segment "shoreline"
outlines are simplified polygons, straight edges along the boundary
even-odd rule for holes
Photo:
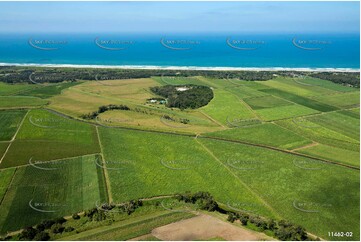
[[[210,67],[188,66],[163,66],[141,65],[101,65],[63,64],[48,64],[28,63],[30,64],[22,63],[0,63],[0,66],[28,67],[43,67],[74,68],[79,68],[110,69],[128,69],[151,70],[188,70],[211,71],[290,71],[313,72],[360,72],[360,69],[350,68],[304,68],[282,67]]]

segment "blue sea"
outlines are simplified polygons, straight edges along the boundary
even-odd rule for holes
[[[338,68],[360,69],[360,39],[359,34],[244,34],[237,33],[197,34],[34,34],[0,34],[0,63],[27,64],[92,65],[131,66],[184,67],[209,67],[260,68]]]

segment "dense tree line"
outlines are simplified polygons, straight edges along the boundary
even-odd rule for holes
[[[219,210],[219,207],[217,203],[211,195],[210,193],[206,192],[197,192],[195,193],[187,192],[184,194],[179,194],[175,195],[175,198],[179,201],[183,201],[187,203],[190,203],[197,204],[198,208],[202,210],[210,211],[214,211]]]
[[[310,74],[310,76],[326,80],[332,81],[332,82],[344,85],[347,85],[358,88],[360,87],[360,73],[351,72],[345,73],[340,73],[336,72],[332,73],[328,72],[323,72],[319,73],[316,73]]]
[[[291,223],[284,220],[276,221],[273,219],[269,219],[263,218],[259,216],[256,216],[241,212],[228,212],[228,218],[227,220],[233,223],[238,220],[245,226],[249,223],[251,223],[260,229],[260,231],[268,230],[273,231],[275,236],[279,239],[283,241],[299,241],[312,240],[308,236],[305,229],[303,227],[295,225]]]
[[[179,108],[182,110],[188,108],[195,109],[207,105],[213,98],[213,92],[211,88],[205,86],[189,85],[183,86],[185,85],[168,85],[164,86],[160,86],[152,87],[149,89],[156,94],[167,98],[166,107],[172,107]],[[179,91],[178,88],[188,88],[187,90]]]
[[[214,211],[228,215],[227,221],[231,222],[240,221],[245,226],[250,223],[258,227],[260,231],[268,230],[273,232],[275,237],[283,241],[296,241],[313,240],[307,234],[304,228],[284,220],[277,221],[273,219],[269,219],[251,214],[246,212],[236,212],[225,209],[220,206],[209,192],[200,191],[195,193],[187,192],[174,195],[174,198],[180,201],[187,203],[195,204],[199,209],[212,212]],[[24,228],[20,234],[13,236],[8,236],[4,238],[0,238],[0,240],[24,240],[45,241],[51,239],[51,234],[60,234],[64,232],[70,232],[76,229],[66,225],[67,220],[62,217],[51,220],[45,220],[35,226]],[[98,222],[113,218],[108,212],[115,209],[119,212],[125,213],[129,215],[136,211],[136,209],[143,206],[142,200],[131,200],[121,204],[111,204],[105,203],[95,208],[84,211],[83,217],[87,218],[87,221],[96,221]],[[81,219],[79,213],[74,213],[71,217],[75,220]]]
[[[124,105],[116,105],[110,104],[108,105],[100,106],[98,109],[98,111],[95,111],[91,113],[81,115],[80,117],[84,119],[94,119],[100,114],[110,110],[130,110],[130,108],[128,106]]]
[[[95,80],[99,81],[106,80],[122,79],[143,78],[147,78],[155,76],[161,77],[162,76],[182,76],[186,77],[199,76],[203,76],[211,78],[225,79],[229,77],[252,81],[253,80],[267,80],[272,79],[275,72],[265,71],[222,71],[200,70],[149,70],[133,69],[83,68],[68,68],[60,67],[56,68],[44,67],[24,67],[4,66],[0,66],[0,81],[10,83],[34,83],[29,79],[31,79],[37,83],[54,83],[66,81],[87,80]]]
[[[50,220],[45,220],[35,226],[31,226],[24,228],[22,232],[16,236],[0,237],[0,240],[6,241],[10,240],[33,241],[44,241],[51,240],[51,234],[60,234],[64,232],[70,232],[76,230],[73,227],[65,225],[67,221],[65,218],[61,217],[56,219]],[[142,200],[132,200],[130,201],[116,205],[103,203],[100,207],[94,208],[84,211],[84,217],[88,218],[88,221],[96,221],[100,222],[109,218],[109,214],[106,212],[114,209],[118,209],[118,211],[125,213],[129,215],[133,213],[139,207],[143,206]],[[75,220],[80,219],[79,213],[74,213],[71,217]]]
[[[37,241],[45,241],[50,240],[50,237],[49,232],[56,234],[64,232],[69,232],[75,229],[71,227],[65,227],[64,224],[67,220],[62,217],[59,218],[51,220],[45,220],[34,227],[29,226],[29,227],[24,228],[22,232],[18,235],[18,240],[23,241],[28,241],[32,240]],[[13,240],[12,236],[8,236],[2,239],[3,240]]]
[[[140,69],[121,69],[99,68],[75,68],[53,67],[26,67],[4,66],[0,66],[0,81],[8,83],[35,83],[30,80],[31,79],[37,83],[54,83],[66,81],[88,80],[92,81],[96,81],[120,79],[145,78],[156,76],[182,76],[187,77],[198,76],[202,76],[211,78],[224,79],[228,78],[253,81],[257,80],[262,81],[270,80],[278,76],[282,76],[293,77],[302,75],[303,76],[310,76],[331,81],[343,85],[349,85],[355,87],[359,87],[360,79],[360,73],[342,72],[317,72],[313,73],[302,71],[225,71],[203,70],[154,70],[148,69],[144,70]]]
[[[143,206],[143,202],[140,200],[130,200],[130,201],[120,204],[114,205],[116,204],[110,204],[106,203],[101,205],[100,208],[94,208],[86,212],[85,216],[87,216],[91,218],[93,218],[93,213],[102,213],[106,214],[104,212],[113,210],[115,208],[119,210],[121,212],[126,213],[129,215],[133,213],[136,209],[142,206]]]

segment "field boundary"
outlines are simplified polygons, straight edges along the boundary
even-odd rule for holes
[[[303,146],[290,150],[293,152],[299,150],[305,149],[319,145],[319,143],[317,142],[313,142],[313,143]]]
[[[9,189],[10,188],[13,181],[16,173],[18,169],[19,168],[14,168],[15,170],[9,183],[6,188],[6,190],[3,196],[0,201],[0,205],[1,207],[2,203],[6,196]]]
[[[252,109],[243,99],[239,99],[239,101],[243,104],[244,104],[245,107],[255,115],[255,117],[262,121],[264,120],[258,115],[259,114],[255,111],[257,110]]]
[[[213,118],[207,114],[202,111],[199,111],[199,112],[211,121],[216,124],[222,127],[223,128],[227,129],[229,128],[225,126],[217,120]]]
[[[231,169],[224,164],[212,151],[201,142],[197,139],[194,140],[208,153],[220,164],[227,169],[229,173],[233,175],[240,183],[243,187],[244,187],[252,194],[264,205],[279,219],[279,218],[283,218],[265,201],[255,192],[235,174],[234,173]]]
[[[231,140],[222,138],[205,136],[198,136],[201,138],[209,139],[214,140],[218,140],[228,142],[237,143],[251,146],[264,148],[273,150],[289,154],[303,157],[321,161],[328,163],[345,167],[356,170],[360,170],[360,168],[358,167],[353,166],[341,163],[328,160],[312,156],[300,153],[289,151],[291,150],[285,150],[278,148],[265,145],[259,144],[250,143],[245,141]]]
[[[108,172],[106,168],[106,163],[103,155],[103,147],[101,142],[99,133],[98,126],[95,127],[96,129],[98,141],[100,148],[100,154],[103,164],[103,165],[105,168],[102,168],[103,172],[102,172],[104,176],[106,185],[106,191],[109,204],[110,203],[112,203],[113,199],[112,197],[111,188],[110,180]]]
[[[25,119],[27,116],[29,112],[29,110],[27,110],[27,111],[23,118],[21,122],[18,126],[18,128],[11,140],[10,139],[9,144],[2,157],[0,160],[0,164],[1,164],[7,153],[10,148],[11,145],[15,139],[19,131],[25,120]]]
[[[228,142],[237,143],[243,144],[251,146],[264,148],[273,150],[294,155],[322,161],[333,164],[356,170],[360,170],[360,168],[358,167],[353,166],[349,165],[320,158],[312,156],[294,152],[287,150],[281,149],[276,147],[259,144],[243,141],[228,139],[216,137],[212,137],[204,135],[200,135],[184,133],[174,132],[163,131],[153,130],[146,130],[137,128],[129,127],[109,127],[96,124],[97,123],[87,122],[88,121],[78,119],[51,109],[45,108],[49,111],[62,116],[67,117],[71,119],[90,124],[96,126],[101,126],[107,128],[119,129],[128,130],[132,130],[142,132],[157,133],[159,134],[174,135],[186,137],[190,137],[195,138],[195,137],[202,138],[217,140]],[[303,115],[306,116],[312,116],[310,115]],[[276,121],[271,121],[274,122]]]
[[[100,155],[100,153],[93,153],[91,154],[87,154],[76,156],[60,158],[56,159],[50,160],[43,162],[44,164],[54,162],[60,161],[64,161],[76,158],[81,158],[85,157],[90,156]],[[25,164],[27,165],[22,165],[9,167],[1,168],[0,170],[3,170],[15,168],[21,168],[30,166],[30,164]]]

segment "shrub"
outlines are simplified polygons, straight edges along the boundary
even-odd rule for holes
[[[91,113],[81,115],[80,117],[84,119],[94,119],[101,113],[105,112],[109,110],[130,110],[130,108],[128,106],[124,105],[116,105],[110,104],[106,106],[100,106],[98,109],[98,111],[95,111]]]
[[[230,212],[229,211],[227,221],[231,222],[232,223],[237,219],[236,215],[234,213]]]
[[[19,238],[21,240],[31,240],[35,237],[38,232],[37,230],[32,227],[28,227],[26,228],[20,233]]]
[[[282,220],[278,223],[279,227],[275,233],[276,237],[280,239],[281,240],[303,241],[309,239],[305,230],[303,227],[294,225],[292,223]]]
[[[276,222],[272,219],[268,221],[268,229],[273,231],[274,230],[276,229]]]
[[[38,231],[44,231],[45,229],[45,225],[41,223],[37,225],[36,228]]]
[[[70,226],[68,227],[67,227],[63,230],[66,232],[70,232],[74,231],[74,228]]]
[[[59,217],[61,218],[58,218],[54,220],[56,222],[54,223],[62,224],[67,221],[64,217]]]
[[[140,200],[132,200],[130,201],[125,203],[121,205],[119,205],[119,207],[121,210],[129,215],[135,211],[138,207],[143,206],[143,202]]]
[[[78,213],[74,213],[72,216],[73,219],[76,220],[80,219],[80,215],[79,217]]]
[[[248,222],[248,217],[244,216],[242,216],[241,215],[240,220],[242,224],[242,225],[246,226]]]
[[[52,233],[56,234],[61,233],[64,231],[64,226],[63,228],[62,224],[56,223],[57,224],[53,224],[51,228]]]
[[[37,233],[33,240],[38,241],[46,241],[50,239],[50,237],[48,233],[43,231],[39,231],[41,232]]]
[[[45,229],[50,229],[53,224],[55,224],[55,221],[51,220],[45,220],[40,224],[44,225]]]

